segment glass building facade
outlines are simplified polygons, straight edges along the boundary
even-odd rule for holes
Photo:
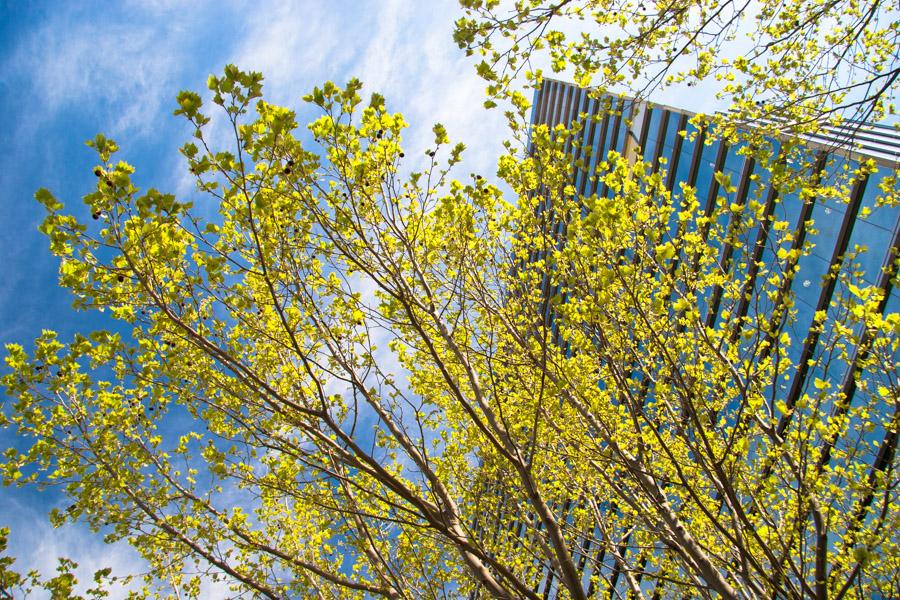
[[[769,174],[753,158],[740,154],[741,144],[729,145],[719,140],[707,141],[706,132],[690,123],[693,112],[622,98],[591,99],[588,91],[566,82],[546,78],[533,103],[532,124],[567,125],[579,118],[585,122],[579,142],[569,145],[573,153],[589,147],[583,169],[572,168],[572,182],[578,196],[608,196],[612,193],[592,175],[610,150],[631,157],[639,155],[656,169],[664,169],[667,189],[677,192],[681,183],[695,187],[703,210],[712,215],[717,197],[723,192],[713,173],[724,172],[737,189],[732,199],[742,205],[751,195],[765,200],[774,217],[792,223],[796,240],[812,242],[812,250],[801,258],[790,288],[798,314],[789,331],[793,341],[789,357],[799,366],[792,381],[791,396],[799,396],[811,375],[805,367],[815,350],[818,336],[808,334],[816,311],[829,310],[833,298],[841,292],[841,282],[830,278],[824,285],[825,275],[844,261],[848,251],[858,250],[853,259],[864,282],[884,290],[883,313],[900,312],[900,293],[895,289],[892,266],[900,248],[900,206],[876,205],[883,184],[900,170],[900,131],[887,125],[866,124],[862,127],[831,128],[831,134],[806,138],[808,150],[828,160],[823,177],[833,177],[846,166],[852,170],[863,160],[874,160],[878,170],[853,185],[844,201],[814,199],[809,203],[801,202],[797,194],[781,197],[767,185]],[[741,252],[756,252],[753,263],[774,261],[774,249],[762,239],[768,232],[758,231],[756,248],[721,248],[723,262]],[[701,298],[707,326],[717,325],[722,307],[721,298]],[[846,384],[848,394],[853,385],[849,370],[829,369],[828,377]],[[736,309],[741,314],[753,309],[749,299]],[[856,146],[847,151],[847,137],[852,134]],[[604,104],[611,102],[611,110],[606,110]]]
[[[588,91],[560,81],[545,79],[533,102],[532,125],[567,126],[578,118],[583,124],[578,135],[566,145],[573,158],[570,180],[577,197],[612,196],[600,178],[595,176],[599,162],[612,150],[633,160],[639,157],[664,173],[665,186],[676,195],[683,185],[695,187],[701,210],[721,221],[731,218],[728,211],[714,211],[718,197],[724,194],[717,172],[725,173],[733,185],[728,200],[742,205],[751,197],[765,204],[768,216],[790,224],[795,244],[808,245],[810,251],[801,255],[784,292],[793,298],[793,315],[785,329],[792,340],[786,354],[792,364],[776,393],[791,407],[817,377],[827,379],[851,401],[861,378],[854,375],[855,352],[850,352],[850,360],[833,360],[825,372],[814,359],[830,332],[812,327],[817,311],[837,311],[834,299],[847,294],[848,281],[826,275],[846,268],[849,260],[860,281],[876,286],[885,293],[879,307],[883,314],[900,312],[900,295],[895,288],[900,228],[900,206],[875,202],[886,184],[895,188],[894,177],[900,165],[900,132],[891,127],[869,124],[831,129],[828,133],[804,139],[806,151],[815,158],[815,169],[826,182],[858,167],[861,161],[873,161],[876,167],[873,173],[854,181],[842,198],[815,198],[804,203],[796,192],[781,195],[769,183],[770,171],[740,149],[742,145],[707,139],[706,132],[691,123],[691,112],[624,98],[591,98]],[[758,226],[748,236],[752,242],[743,247],[719,246],[720,263],[747,265],[737,275],[749,281],[749,293],[729,305],[715,289],[698,300],[701,316],[708,327],[723,326],[723,310],[731,321],[760,309],[755,297],[763,287],[755,283],[754,265],[774,262],[777,248],[767,241],[769,227]],[[599,593],[596,570],[605,568],[602,578],[605,597],[625,596],[627,590],[612,559],[586,539],[572,550],[589,598]],[[559,585],[548,568],[534,591],[545,598],[556,598]],[[522,535],[517,523],[502,525],[502,507],[492,530],[497,534],[506,527],[510,535]],[[557,507],[564,522],[572,504]],[[850,152],[846,139],[852,132],[854,143]],[[879,459],[893,461],[892,449]],[[555,295],[554,290],[545,289],[547,297]]]

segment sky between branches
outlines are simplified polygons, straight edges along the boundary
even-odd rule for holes
[[[119,141],[122,158],[137,167],[137,184],[191,198],[193,182],[177,149],[191,135],[183,120],[171,116],[175,94],[182,89],[205,90],[206,77],[230,63],[264,73],[266,100],[300,110],[299,123],[310,121],[316,114],[299,99],[313,87],[329,79],[341,84],[354,75],[365,83],[364,92],[378,91],[386,97],[390,111],[401,111],[411,125],[404,139],[409,154],[420,156],[432,139],[431,123],[444,122],[452,140],[469,146],[459,178],[471,171],[492,176],[505,132],[501,112],[481,109],[483,83],[475,74],[472,61],[452,43],[453,21],[461,15],[454,1],[399,0],[319,2],[249,2],[138,0],[120,3],[5,2],[0,5],[0,104],[4,118],[0,136],[4,150],[0,158],[0,343],[16,342],[29,345],[42,328],[54,329],[66,340],[75,332],[110,326],[98,313],[75,313],[70,307],[71,298],[57,286],[57,264],[37,228],[45,212],[32,198],[35,189],[45,186],[83,219],[87,212],[79,199],[93,187],[95,154],[83,142],[101,131]],[[123,547],[110,548],[79,527],[53,531],[45,518],[50,508],[62,502],[58,494],[0,488],[0,525],[12,526],[11,555],[19,557],[18,567],[52,570],[56,556],[67,555],[82,563],[82,581],[95,569],[108,565],[120,572],[133,568],[134,553]],[[706,110],[711,99],[696,89],[689,93],[669,91],[657,100],[672,105]]]

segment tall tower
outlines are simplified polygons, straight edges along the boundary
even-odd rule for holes
[[[876,201],[886,188],[897,189],[896,173],[900,165],[900,132],[884,125],[851,123],[802,140],[798,151],[809,158],[809,167],[795,176],[815,177],[820,184],[851,182],[848,186],[821,197],[807,197],[797,191],[773,185],[772,164],[764,165],[752,153],[744,152],[744,142],[729,143],[709,137],[705,130],[694,125],[691,112],[624,98],[591,98],[587,90],[547,78],[534,98],[532,125],[568,126],[578,118],[582,126],[564,145],[571,160],[569,182],[576,198],[613,198],[615,194],[596,171],[612,150],[633,164],[643,159],[652,173],[661,173],[665,188],[677,197],[687,188],[695,190],[700,214],[725,232],[754,201],[762,218],[743,238],[722,236],[716,247],[719,269],[743,280],[742,294],[728,296],[721,286],[712,286],[695,299],[700,320],[707,329],[728,328],[739,339],[743,324],[763,314],[778,316],[778,332],[769,343],[787,344],[778,351],[787,361],[768,384],[775,417],[772,427],[779,436],[790,426],[791,415],[800,400],[826,382],[841,400],[818,407],[823,423],[845,412],[861,389],[881,385],[860,367],[869,352],[866,330],[860,326],[845,336],[854,341],[832,360],[821,361],[843,305],[838,299],[852,295],[858,286],[872,285],[882,292],[876,308],[883,315],[900,312],[900,295],[895,288],[900,244],[900,205]],[[667,550],[647,549],[627,536],[618,540],[617,552],[598,542],[606,534],[595,529],[572,534],[571,551],[588,597],[625,597],[629,589],[621,575],[623,561],[633,565],[637,583],[649,598],[665,592],[665,577],[652,571],[652,554]],[[866,473],[876,474],[895,461],[897,434],[888,429],[873,433],[885,439],[866,466]],[[528,536],[521,522],[504,518],[502,503],[491,523],[475,528],[483,535]],[[550,565],[539,568],[534,593],[545,598],[557,598],[561,584]],[[572,513],[583,499],[575,498],[553,506],[559,522],[572,523]],[[780,261],[787,275],[774,284],[763,280],[764,267]],[[565,344],[548,299],[543,309],[558,344]],[[776,244],[771,222],[787,223]],[[544,295],[547,299],[558,294],[545,277]],[[771,140],[774,158],[785,148],[779,140]],[[830,449],[826,449],[816,460],[829,462]],[[865,175],[846,177],[866,164]],[[601,500],[606,510],[617,510],[605,497]],[[553,206],[542,202],[537,210],[549,210]],[[622,260],[632,259],[623,251]]]
[[[578,144],[591,149],[582,169],[572,168],[572,182],[578,196],[611,196],[611,191],[591,174],[610,151],[617,151],[632,161],[639,156],[651,163],[653,170],[664,170],[666,187],[676,194],[683,183],[696,188],[702,210],[709,216],[714,214],[717,198],[725,193],[714,173],[723,172],[736,189],[727,199],[741,205],[755,192],[767,202],[766,211],[793,224],[794,238],[801,242],[808,240],[814,245],[812,252],[800,259],[790,286],[797,310],[790,355],[797,367],[786,402],[790,405],[802,391],[812,374],[806,366],[821,335],[808,334],[816,311],[827,310],[841,284],[836,279],[823,284],[826,274],[839,267],[849,251],[862,249],[855,257],[863,281],[878,286],[885,294],[881,309],[884,314],[900,311],[900,295],[895,288],[890,269],[900,250],[900,206],[875,205],[880,186],[890,181],[900,167],[900,130],[886,125],[849,123],[844,127],[830,127],[828,133],[804,138],[808,152],[818,154],[826,178],[847,167],[853,169],[862,161],[873,160],[878,170],[856,182],[842,200],[812,198],[810,202],[801,202],[797,196],[780,197],[778,191],[767,186],[767,175],[754,158],[742,155],[741,146],[706,139],[706,132],[689,123],[694,114],[681,109],[623,98],[591,99],[588,91],[558,80],[546,79],[536,95],[532,117],[532,124],[565,125],[585,116],[581,139],[570,145],[573,153],[581,151]],[[755,262],[774,260],[773,252],[766,244],[769,231],[760,228],[754,248],[722,247],[720,263],[735,262],[736,254],[745,253]],[[706,324],[712,326],[721,320],[722,297],[703,298]],[[849,368],[827,375],[843,382],[849,395],[855,390]],[[752,297],[736,307],[740,315],[752,310]],[[603,110],[604,102],[612,102],[612,111]],[[846,144],[852,136],[855,146]]]

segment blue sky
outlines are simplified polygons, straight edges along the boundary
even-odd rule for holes
[[[469,171],[492,174],[504,131],[500,111],[482,112],[483,87],[469,60],[452,44],[452,23],[459,15],[455,2],[374,1],[304,2],[175,2],[160,0],[114,3],[0,2],[0,107],[4,116],[0,137],[4,150],[0,158],[0,343],[16,342],[28,346],[44,327],[58,331],[65,340],[74,332],[108,326],[101,314],[73,312],[70,297],[56,286],[56,263],[37,229],[44,212],[32,198],[36,188],[47,187],[76,214],[87,217],[80,198],[94,187],[95,154],[83,143],[100,131],[119,141],[121,158],[137,166],[137,183],[190,198],[192,187],[177,149],[191,134],[181,120],[172,116],[175,94],[182,89],[205,90],[205,79],[229,63],[265,73],[267,100],[302,109],[301,96],[328,78],[339,84],[356,75],[366,84],[365,90],[384,93],[392,110],[402,111],[412,126],[405,136],[409,156],[416,156],[430,143],[432,122],[444,122],[452,138],[470,146],[460,177]],[[83,564],[82,581],[94,569],[110,565],[120,572],[135,568],[135,556],[126,548],[110,548],[78,526],[53,531],[45,521],[48,509],[63,500],[53,494],[0,488],[0,525],[12,526],[11,550],[21,568],[39,567],[49,573],[57,555],[66,555]]]

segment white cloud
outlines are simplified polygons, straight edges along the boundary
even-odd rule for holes
[[[266,95],[271,101],[302,109],[300,97],[327,79],[341,83],[355,76],[364,82],[366,92],[378,91],[386,97],[389,109],[403,112],[411,126],[406,136],[407,147],[416,155],[431,144],[431,125],[436,121],[444,122],[454,141],[462,141],[472,148],[469,166],[485,173],[493,172],[504,130],[502,116],[497,110],[487,113],[482,109],[483,83],[475,74],[471,62],[456,47],[451,38],[456,9],[454,4],[417,3],[407,0],[390,0],[366,5],[326,5],[316,2],[261,7],[247,23],[244,35],[235,45],[231,61],[242,68],[262,71],[266,78]]]
[[[165,31],[157,28],[121,23],[106,23],[99,21],[66,22],[55,18],[37,29],[20,46],[6,67],[27,76],[30,80],[32,97],[37,101],[40,110],[32,109],[32,114],[48,117],[63,109],[76,109],[84,114],[100,116],[112,133],[145,133],[151,130],[160,114],[163,102],[171,95],[178,60],[171,44],[160,43]]]
[[[92,532],[83,523],[67,524],[60,528],[54,528],[49,524],[44,510],[15,498],[18,494],[5,492],[5,504],[0,514],[0,526],[10,526],[8,555],[17,559],[11,569],[23,574],[33,569],[39,571],[45,580],[55,576],[59,558],[69,558],[78,564],[75,574],[78,581],[76,592],[83,592],[94,585],[93,576],[96,571],[105,568],[111,568],[111,576],[120,578],[130,575],[137,576],[126,586],[119,580],[106,588],[110,593],[110,600],[125,599],[130,591],[139,589],[144,584],[140,576],[147,568],[145,560],[124,541],[113,544],[105,544],[99,535]],[[200,599],[205,600],[219,600],[230,596],[227,582],[202,578]]]
[[[20,501],[12,491],[5,491],[5,505],[0,515],[0,525],[10,526],[9,555],[17,558],[12,569],[23,574],[35,568],[45,578],[54,577],[59,558],[68,558],[77,562],[76,576],[79,582],[78,589],[82,591],[93,585],[93,575],[97,570],[108,567],[112,569],[111,575],[120,577],[140,573],[144,564],[143,559],[125,543],[106,544],[83,524],[68,525],[55,530],[47,520],[45,510],[36,509],[33,504]],[[119,586],[110,590],[112,598],[125,598],[127,590]]]
[[[231,53],[232,61],[242,69],[261,71],[266,78],[267,96],[271,101],[295,104],[326,73],[336,74],[342,64],[352,58],[355,44],[349,43],[346,35],[347,23],[341,23],[342,14],[326,4],[318,2],[299,2],[262,6],[245,24],[245,33],[235,44]]]

